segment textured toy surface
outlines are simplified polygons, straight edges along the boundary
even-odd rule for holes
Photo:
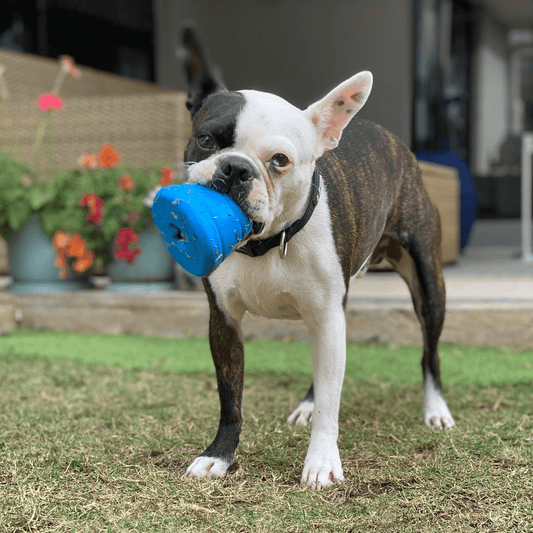
[[[252,228],[252,222],[234,201],[227,196],[199,184],[183,184],[162,188],[156,195],[152,208],[153,219],[167,248],[175,260],[190,273],[199,276],[207,276],[231,253],[236,245],[249,234]]]

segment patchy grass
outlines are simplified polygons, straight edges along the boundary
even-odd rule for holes
[[[235,464],[225,480],[192,480],[182,477],[188,464],[212,441],[218,422],[218,400],[213,370],[191,371],[209,353],[205,341],[58,335],[54,343],[52,333],[18,332],[13,336],[0,339],[0,532],[234,531],[370,531],[389,532],[493,531],[533,531],[533,378],[531,372],[533,352],[447,346],[442,348],[447,400],[459,426],[454,431],[436,432],[423,427],[419,348],[378,345],[351,345],[341,408],[339,445],[346,478],[345,484],[315,494],[298,486],[310,429],[286,426],[285,419],[309,386],[308,346],[303,343],[251,342],[248,351],[244,414],[246,421]],[[105,352],[128,351],[128,358],[105,359]],[[14,341],[32,338],[33,347],[25,351]],[[279,367],[293,357],[299,362],[295,367]],[[85,353],[95,356],[87,362],[79,355]],[[68,340],[70,348],[59,349]]]

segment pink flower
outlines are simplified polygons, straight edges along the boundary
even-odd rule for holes
[[[61,110],[63,107],[63,100],[55,94],[51,93],[44,93],[38,97],[37,101],[37,105],[42,111],[55,110]]]

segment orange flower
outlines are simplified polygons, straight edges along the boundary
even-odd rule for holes
[[[84,239],[77,233],[73,234],[68,243],[66,251],[69,257],[78,257],[76,258],[82,257],[86,252],[86,243]]]
[[[96,154],[91,154],[83,153],[80,157],[78,161],[81,165],[86,167],[87,168],[92,169],[97,167],[98,163]]]
[[[105,144],[100,150],[98,154],[98,161],[99,165],[104,167],[111,168],[116,166],[121,159],[120,155],[118,153],[112,144]]]
[[[76,78],[80,76],[80,71],[76,67],[73,58],[67,55],[63,55],[59,57],[61,64],[62,69],[67,73],[71,75]]]
[[[135,187],[135,183],[131,178],[129,174],[124,174],[120,179],[119,184],[120,188],[127,191],[131,190]]]
[[[58,255],[54,261],[54,266],[55,266],[60,269],[59,270],[58,277],[63,278],[67,277],[69,272],[68,271],[65,255],[61,254],[58,254]]]
[[[69,239],[70,236],[63,232],[59,231],[57,232],[56,232],[53,238],[53,246],[56,251],[64,250],[66,247],[68,243]]]
[[[161,170],[162,174],[160,181],[161,186],[165,187],[169,185],[171,183],[175,176],[175,172],[172,168],[168,166],[164,166]]]
[[[78,258],[74,264],[73,263],[73,268],[76,272],[81,273],[85,272],[89,268],[92,266],[94,259],[94,252],[85,250],[84,254]]]
[[[86,250],[86,241],[77,233],[70,235],[59,231],[54,235],[53,242],[53,246],[58,254],[53,264],[60,269],[59,277],[65,278],[68,274],[67,257],[73,257],[77,259],[73,265],[74,270],[80,273],[84,272],[92,265],[94,257],[94,252]]]
[[[36,102],[37,106],[43,111],[56,110],[61,110],[63,107],[63,100],[55,94],[51,93],[44,93],[39,96]]]

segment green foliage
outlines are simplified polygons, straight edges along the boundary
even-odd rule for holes
[[[52,185],[37,182],[33,173],[26,165],[13,159],[3,152],[0,147],[0,234],[6,239],[10,230],[17,231],[33,212],[37,212],[56,195],[56,188]]]
[[[151,209],[143,203],[149,192],[159,184],[160,176],[160,166],[154,165],[148,170],[120,165],[112,168],[80,169],[57,173],[55,177],[55,185],[61,192],[43,207],[41,214],[41,220],[44,230],[51,238],[58,230],[71,235],[77,233],[86,241],[88,250],[92,251],[97,259],[107,264],[113,259],[111,251],[119,229],[126,227],[132,228],[137,233],[142,233],[152,222]],[[91,221],[87,218],[91,213],[90,207],[81,205],[82,199],[89,194],[94,195],[104,202],[100,210],[102,221]],[[131,190],[125,190],[119,185],[124,175],[129,175],[134,184]]]
[[[46,234],[52,239],[57,231],[71,235],[78,234],[86,241],[86,249],[94,253],[95,265],[108,264],[113,258],[112,250],[119,228],[131,228],[138,234],[145,230],[152,222],[151,209],[145,202],[147,195],[159,185],[161,177],[161,165],[154,162],[149,169],[127,167],[123,164],[110,168],[100,167],[94,169],[80,168],[56,173],[53,180],[40,181],[26,165],[15,160],[0,150],[0,234],[6,239],[10,232],[20,230],[26,220],[34,213],[39,213],[40,222]],[[82,198],[89,194],[96,195],[103,203],[101,209],[101,221],[91,221],[87,218],[91,213],[89,207],[80,205]],[[121,180],[127,174],[132,181],[131,188],[126,190],[120,186]]]

